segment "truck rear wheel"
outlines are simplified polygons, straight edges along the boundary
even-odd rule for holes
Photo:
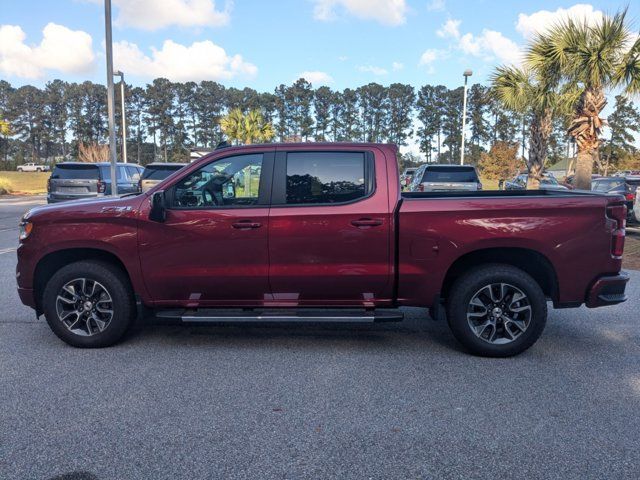
[[[455,338],[474,354],[491,357],[506,357],[516,355],[526,350],[537,341],[545,327],[547,315],[547,307],[545,295],[536,281],[524,271],[509,265],[497,264],[489,264],[474,268],[459,278],[452,286],[447,304],[447,316],[449,325]]]
[[[106,263],[97,261],[80,261],[66,266],[57,271],[47,283],[43,296],[43,308],[46,320],[53,332],[66,343],[75,347],[92,348],[106,347],[117,343],[124,335],[134,319],[135,307],[132,290],[126,277],[120,270]]]

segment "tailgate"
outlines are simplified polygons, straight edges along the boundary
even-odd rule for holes
[[[50,184],[52,193],[84,195],[98,192],[98,180],[82,179],[52,179]]]
[[[49,182],[49,191],[54,194],[71,195],[88,195],[97,194],[99,189],[98,187],[100,180],[100,170],[98,165],[92,164],[82,164],[78,163],[68,164],[57,164],[51,175]]]

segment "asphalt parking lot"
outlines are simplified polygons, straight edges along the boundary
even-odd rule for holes
[[[318,478],[361,479],[418,478],[639,479],[640,471],[640,272],[631,272],[630,302],[612,308],[551,311],[548,327],[537,344],[519,357],[508,359],[476,358],[462,352],[444,324],[428,320],[423,309],[407,309],[405,322],[370,326],[267,326],[211,327],[152,326],[140,327],[126,342],[105,350],[79,350],[66,346],[51,333],[45,322],[19,303],[14,278],[17,220],[22,213],[41,200],[3,198],[0,207],[0,479],[158,479],[199,478],[279,479]]]

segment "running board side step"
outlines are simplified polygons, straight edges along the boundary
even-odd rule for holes
[[[378,309],[374,310],[352,309],[325,310],[321,309],[173,309],[169,310],[160,310],[156,312],[156,317],[165,320],[181,321],[185,323],[239,323],[262,322],[281,322],[354,323],[394,322],[403,320],[405,314],[395,309]]]

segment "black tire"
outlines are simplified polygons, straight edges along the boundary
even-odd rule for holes
[[[120,341],[125,334],[135,318],[136,310],[132,288],[126,276],[120,269],[104,262],[87,260],[73,263],[65,266],[56,272],[47,283],[43,295],[43,308],[46,320],[53,332],[62,340],[71,346],[83,348],[99,348],[111,346]],[[97,283],[107,291],[112,300],[107,304],[112,310],[112,315],[104,330],[85,336],[75,333],[68,328],[58,316],[58,296],[64,286],[77,278],[84,278]],[[98,330],[94,321],[94,331]]]
[[[524,271],[509,265],[499,264],[487,264],[472,269],[456,280],[451,289],[447,303],[447,320],[455,338],[473,354],[490,357],[509,357],[523,352],[535,343],[545,328],[547,316],[547,305],[545,295],[536,281]],[[523,330],[514,327],[514,323],[501,322],[501,305],[508,305],[509,310],[514,304],[512,298],[519,298],[517,291],[526,296],[521,301],[515,304],[519,309],[523,304],[525,312],[517,313],[508,312],[512,317],[525,319],[518,322],[527,327]],[[500,344],[492,343],[489,339],[479,337],[470,322],[475,322],[478,315],[478,323],[488,322],[494,318],[499,318],[495,325],[486,327],[486,334],[483,325],[478,325],[475,330],[482,330],[482,335],[489,337],[495,331],[497,336],[512,337],[515,339],[504,338],[505,343]],[[511,298],[504,300],[510,293],[503,295],[503,304],[493,303],[492,297],[480,292],[491,284],[498,285],[494,291],[498,297],[503,284],[513,288]],[[490,300],[488,305],[475,307],[471,304],[471,300],[478,301],[478,294]],[[488,308],[489,305],[496,307],[496,317],[492,317],[494,308]],[[483,311],[487,312],[487,316],[481,317]],[[509,324],[509,332],[504,332]],[[480,311],[479,315],[472,313]]]

